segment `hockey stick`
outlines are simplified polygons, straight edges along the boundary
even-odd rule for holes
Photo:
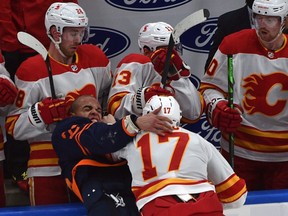
[[[191,14],[182,20],[175,26],[173,31],[171,35],[170,35],[165,62],[164,65],[164,70],[162,74],[161,85],[162,83],[163,88],[165,87],[168,74],[169,70],[170,62],[173,49],[176,40],[187,30],[194,26],[199,24],[203,22],[208,18],[210,14],[208,10],[206,9],[201,9]]]
[[[53,100],[54,99],[56,99],[56,95],[54,85],[52,74],[52,73],[48,52],[42,43],[33,36],[25,32],[18,32],[17,37],[20,42],[25,45],[33,49],[40,54],[43,58],[45,62],[47,67],[49,80],[50,84],[50,88]]]
[[[234,108],[233,100],[234,88],[233,89],[234,84],[233,67],[233,56],[230,54],[227,55],[228,73],[228,105],[230,108]],[[231,133],[229,135],[229,146],[230,164],[231,166],[234,170],[234,135],[235,134]]]

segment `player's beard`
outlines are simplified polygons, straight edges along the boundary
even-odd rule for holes
[[[270,28],[262,27],[260,29],[259,24],[258,26],[256,21],[255,26],[256,32],[258,37],[261,42],[270,44],[275,42],[281,35],[284,28],[284,24],[282,23],[279,30],[276,34],[272,35],[271,32],[273,30],[268,29]],[[272,26],[271,28],[273,28]]]
[[[74,56],[77,49],[80,44],[77,43],[77,44],[69,46],[64,47],[64,45],[63,47],[61,43],[60,46],[60,48],[62,52],[65,56],[65,57],[70,58]]]

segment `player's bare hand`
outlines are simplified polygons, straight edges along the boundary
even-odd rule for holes
[[[162,116],[158,116],[157,114],[161,109],[161,107],[159,107],[159,108],[152,112],[148,114],[137,118],[136,123],[138,127],[142,130],[153,132],[159,135],[164,136],[165,134],[165,132],[171,133],[172,131],[172,125],[171,127],[172,122],[169,118]]]
[[[103,119],[102,117],[101,122],[108,124],[114,124],[116,121],[114,117],[112,116],[114,115],[109,114],[105,116],[103,116]]]

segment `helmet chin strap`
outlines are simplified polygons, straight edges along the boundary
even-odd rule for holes
[[[48,35],[48,36],[54,44],[56,48],[59,52],[60,54],[63,58],[67,58],[67,56],[65,56],[65,55],[61,50],[59,45],[62,41],[61,37],[59,37],[59,41],[55,41],[53,37],[50,35]]]

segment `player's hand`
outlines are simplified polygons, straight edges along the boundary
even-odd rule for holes
[[[61,120],[65,118],[67,114],[66,113],[66,107],[65,100],[61,99],[53,99],[49,97],[38,103],[38,109],[41,116],[41,117],[45,123],[46,124],[50,124]]]
[[[190,72],[190,68],[181,58],[176,50],[173,50],[172,52],[169,69],[167,79],[171,81],[172,80],[178,80],[183,77],[190,77],[191,73]],[[155,50],[151,56],[151,61],[154,65],[154,69],[162,76],[164,69],[165,62],[167,53],[167,49],[165,48]]]
[[[149,87],[144,90],[144,92],[145,104],[152,96],[156,95],[161,96],[174,96],[174,92],[173,90],[174,90],[171,86],[173,92],[170,91],[159,86],[155,85],[150,87]]]
[[[162,116],[158,116],[157,114],[161,109],[161,107],[160,107],[152,112],[151,112],[146,115],[141,116],[137,118],[136,123],[138,127],[142,130],[153,132],[159,135],[164,136],[166,132],[170,133],[173,131],[172,126],[171,127],[172,122],[169,118]]]
[[[240,125],[242,120],[241,115],[241,113],[243,113],[242,109],[239,105],[235,104],[234,105],[234,109],[229,107],[228,105],[228,101],[223,99],[215,99],[210,103],[208,105],[207,116],[209,121],[211,125],[217,128],[221,131],[231,133],[231,132],[235,132],[236,130]]]
[[[7,105],[13,104],[17,96],[18,91],[13,82],[8,79],[7,79],[0,77],[0,107],[3,107]]]
[[[116,121],[113,115],[109,114],[104,116],[103,117],[101,120],[101,122],[108,124],[112,124],[116,123]]]
[[[153,85],[149,87],[141,88],[139,88],[137,92],[134,96],[132,106],[133,110],[137,115],[141,115],[142,113],[143,108],[148,100],[153,96],[155,95],[159,95],[174,96],[175,92],[173,88],[168,84],[167,83],[166,88],[168,85],[169,89],[169,90],[161,88],[160,85]]]
[[[65,100],[63,99],[53,99],[50,97],[44,99],[40,102],[38,102],[32,105],[28,110],[28,117],[31,124],[38,128],[42,130],[48,127],[46,126],[48,125],[57,122],[67,117],[67,113]]]

